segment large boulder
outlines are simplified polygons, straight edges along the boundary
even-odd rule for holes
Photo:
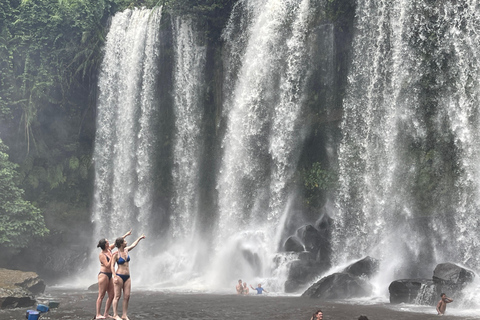
[[[290,236],[285,242],[284,247],[285,251],[297,252],[301,252],[304,251],[304,247],[300,240],[296,237],[294,236]]]
[[[303,259],[296,260],[291,263],[287,281],[285,282],[285,286],[284,288],[286,293],[291,293],[296,292],[299,288],[304,287],[309,283],[314,280],[316,276],[321,272],[321,267],[317,261],[313,259],[309,259],[310,255],[302,255]]]
[[[436,287],[434,283],[431,279],[400,279],[392,282],[389,287],[390,299],[390,303],[395,304],[406,303],[433,304],[436,296]]]
[[[432,279],[403,279],[394,281],[389,285],[390,299],[390,303],[404,303],[425,304],[429,305],[434,304],[440,297],[440,293],[447,292],[451,295],[461,293],[462,289],[469,283],[473,281],[475,274],[471,271],[452,263],[442,263],[437,265],[433,273]]]
[[[16,270],[0,269],[0,308],[30,307],[35,304],[34,296],[44,292],[46,286],[43,280],[34,272],[25,272]]]
[[[284,245],[285,251],[298,252],[298,260],[291,263],[287,280],[285,284],[285,291],[289,293],[295,292],[303,288],[331,267],[331,258],[332,254],[331,243],[331,229],[333,221],[326,213],[316,222],[315,226],[308,224],[297,229],[295,235],[288,237]]]
[[[372,286],[367,282],[361,278],[347,273],[335,273],[323,278],[308,289],[301,295],[304,297],[317,298],[326,300],[331,299],[345,299],[369,296],[372,292]]]
[[[342,271],[323,278],[304,292],[303,296],[327,299],[340,299],[347,298],[362,297],[370,295],[372,291],[372,285],[366,280],[378,272],[379,261],[371,257],[368,256],[351,264]]]
[[[366,257],[350,265],[342,271],[345,273],[348,273],[354,276],[371,278],[369,277],[371,277],[377,273],[379,268],[379,261],[376,259],[369,256]]]
[[[471,271],[459,266],[452,263],[442,263],[437,265],[433,273],[433,281],[436,283],[446,285],[464,286],[465,285],[472,282],[475,276],[474,272]]]

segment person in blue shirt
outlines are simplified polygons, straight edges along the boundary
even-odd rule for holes
[[[254,288],[254,287],[250,285],[250,286],[252,289],[257,291],[257,294],[262,294],[263,292],[263,291],[267,293],[269,292],[260,286],[262,285],[260,284],[259,283],[257,288]]]

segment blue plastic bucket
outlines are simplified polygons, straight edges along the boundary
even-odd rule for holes
[[[49,311],[49,307],[45,305],[41,304],[38,304],[37,307],[37,311],[40,311],[42,313],[47,312]]]
[[[37,311],[33,310],[27,310],[26,313],[26,319],[28,319],[30,313],[32,312],[36,312],[39,313]]]
[[[28,320],[38,320],[40,316],[40,312],[36,311],[31,311],[28,315]]]

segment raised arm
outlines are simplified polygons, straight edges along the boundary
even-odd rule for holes
[[[132,229],[131,229],[121,237],[124,239],[128,236],[131,235],[132,231],[131,233]],[[112,244],[110,244],[109,249],[112,250],[115,248],[115,242]]]
[[[136,247],[140,240],[147,238],[144,236],[146,235],[143,235],[141,236],[130,245],[131,246],[126,247],[126,251],[127,250],[129,251]]]

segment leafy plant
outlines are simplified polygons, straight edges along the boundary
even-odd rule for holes
[[[24,191],[18,187],[17,177],[18,179],[17,165],[9,161],[8,156],[5,152],[7,148],[0,139],[0,247],[14,252],[27,246],[32,239],[44,236],[48,234],[48,230],[45,225],[44,219],[39,209],[32,205],[30,202],[23,199]]]

